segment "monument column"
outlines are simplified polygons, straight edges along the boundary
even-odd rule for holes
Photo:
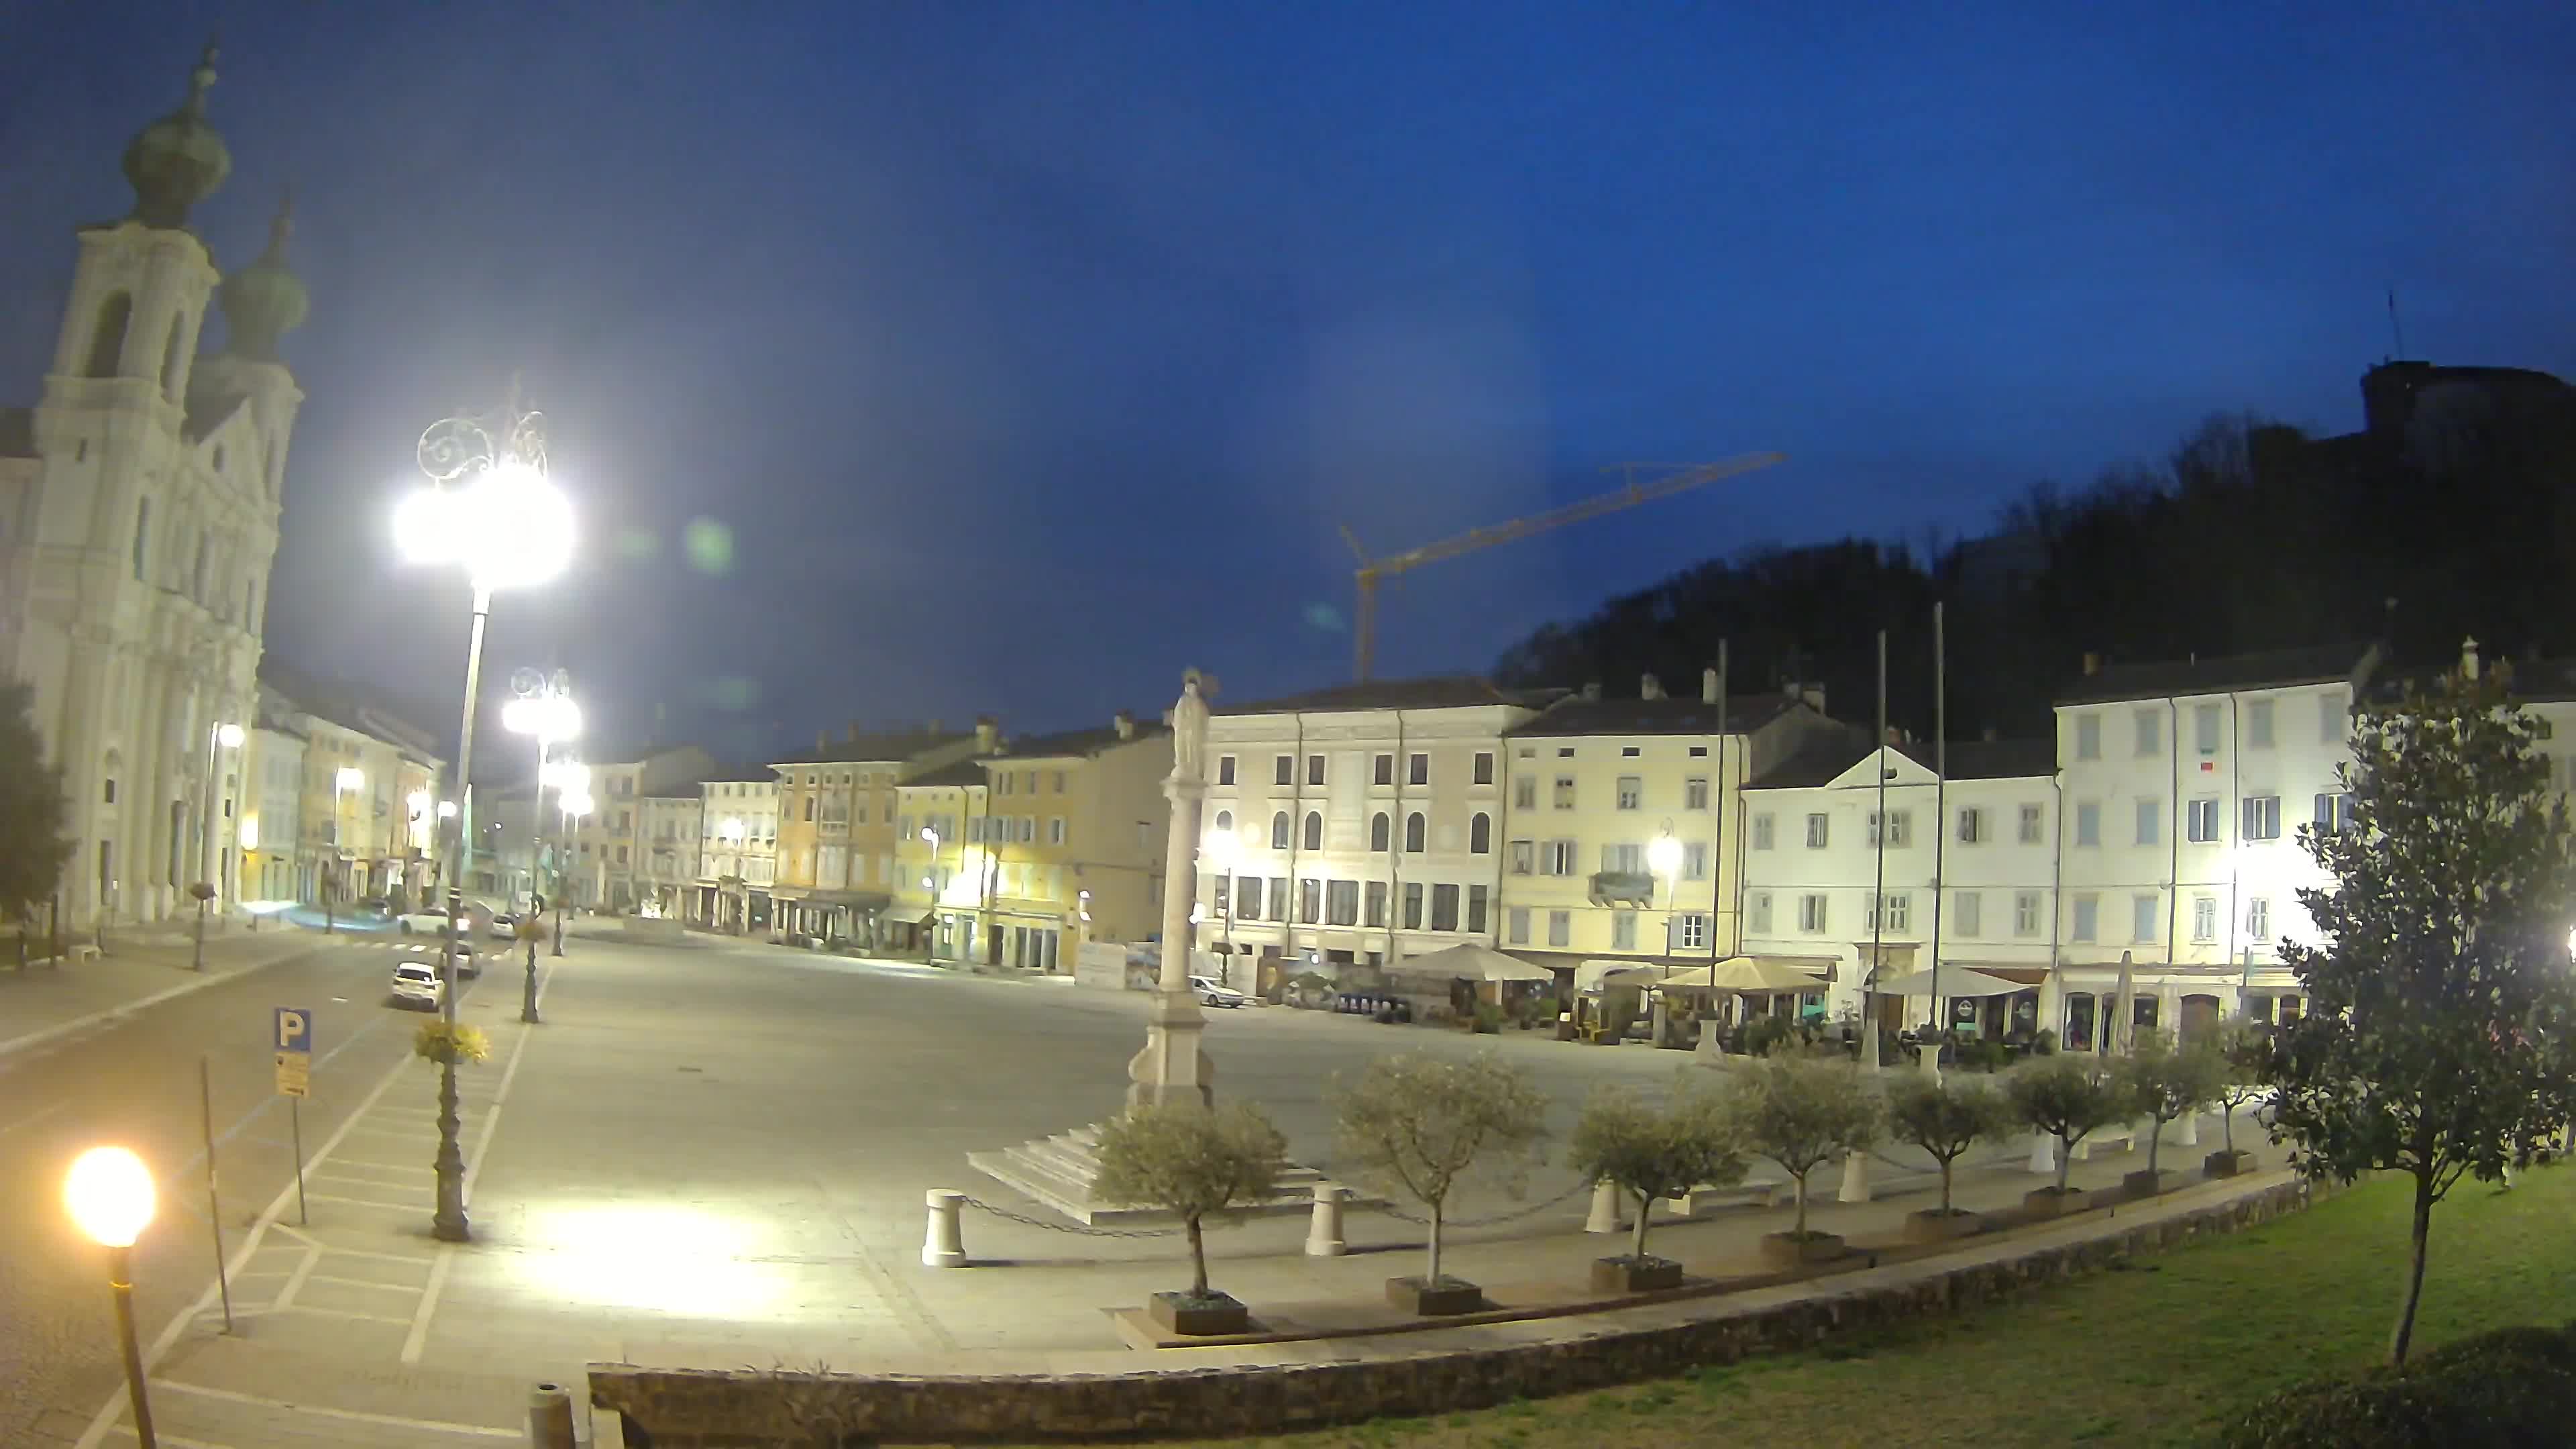
[[[1183,694],[1167,717],[1173,733],[1174,765],[1163,786],[1171,811],[1166,860],[1159,980],[1148,1018],[1148,1041],[1130,1064],[1129,1107],[1193,1101],[1205,1107],[1213,1104],[1213,1065],[1201,1049],[1205,1018],[1190,988],[1191,915],[1196,896],[1200,812],[1207,789],[1204,762],[1208,709],[1200,693],[1202,676],[1193,669],[1186,674]]]

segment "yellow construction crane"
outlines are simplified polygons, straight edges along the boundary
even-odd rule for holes
[[[1552,511],[1470,531],[1429,545],[1373,559],[1346,525],[1340,531],[1358,559],[1354,627],[1355,675],[1357,682],[1367,682],[1373,666],[1378,585],[1380,581],[1426,565],[1681,493],[1699,486],[1772,466],[1784,460],[1783,453],[1756,453],[1706,465],[1616,464],[1626,478],[1625,487]],[[1644,482],[1638,481],[1640,473],[1660,469],[1676,470]]]

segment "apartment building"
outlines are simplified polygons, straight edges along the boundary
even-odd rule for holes
[[[1140,941],[1159,928],[1170,805],[1161,788],[1173,765],[1172,735],[1164,725],[1143,725],[1123,711],[1108,726],[1005,741],[998,752],[975,761],[985,771],[984,813],[966,818],[966,846],[981,849],[980,959],[990,964],[1050,973],[1069,973],[1084,940]]]
[[[360,687],[306,676],[273,658],[263,658],[259,668],[260,716],[269,732],[302,738],[296,819],[263,818],[257,829],[266,853],[293,850],[300,898],[318,901],[327,892],[338,901],[401,896],[415,902],[434,889],[439,871],[439,793],[444,762],[436,753],[435,736],[396,713],[389,703]],[[239,830],[229,799],[223,803],[230,829]]]
[[[947,732],[935,720],[924,728],[870,733],[854,722],[840,740],[818,734],[815,750],[772,763],[780,785],[776,884],[773,889],[779,933],[830,942],[878,940],[882,913],[894,901],[899,803],[897,788],[903,780],[998,746],[998,724],[989,718],[978,721],[974,732]]]
[[[639,796],[637,899],[639,912],[652,918],[682,920],[688,896],[694,893],[699,875],[704,812],[701,781],[673,782]]]
[[[1818,981],[1797,1005],[1839,1016],[1860,1012],[1865,992],[1875,992],[1880,1023],[1892,1030],[1931,1021],[1937,1009],[1927,976],[1936,961],[1950,980],[1941,994],[1955,1026],[1985,1035],[2030,1029],[2055,1018],[2050,987],[2056,946],[2057,786],[2052,740],[1952,742],[1945,753],[1926,743],[1894,741],[1872,746],[1867,729],[1812,736],[1794,756],[1756,775],[1746,788],[1742,950],[1749,955],[1811,972]]]
[[[968,823],[988,815],[988,781],[981,760],[965,757],[913,775],[896,785],[895,885],[892,902],[881,915],[881,944],[894,950],[917,951],[929,959],[958,961],[982,959],[978,933],[988,861],[986,843],[967,840]]]
[[[318,897],[306,870],[299,834],[303,818],[307,738],[294,705],[272,688],[261,684],[243,758],[244,785],[236,832],[241,855],[234,897],[244,906],[263,911]]]
[[[1739,953],[1744,788],[1748,780],[1790,758],[1811,739],[1842,734],[1823,714],[1821,689],[1726,698],[1717,671],[1710,669],[1692,695],[1670,696],[1655,675],[1643,676],[1637,698],[1603,699],[1597,686],[1558,701],[1506,731],[1502,791],[1491,814],[1468,820],[1470,857],[1486,849],[1482,831],[1499,840],[1500,940],[1504,947],[1535,962],[1575,971],[1586,961],[1699,966]],[[1398,828],[1408,848],[1422,828],[1420,814],[1406,811]]]
[[[2240,997],[2258,1020],[2298,1011],[2300,987],[2278,959],[2281,940],[2308,938],[2313,930],[2296,892],[2328,883],[2298,839],[2300,825],[2349,819],[2337,772],[2346,763],[2353,702],[2382,664],[2378,649],[2326,647],[2121,667],[2088,657],[2084,674],[2055,705],[2064,810],[2061,982],[2065,997],[2062,1037],[2073,1042],[2094,1037],[2124,956],[2132,967],[2131,1017],[2139,1026],[2188,1027],[2231,1013]]]
[[[1250,984],[1267,991],[1283,974],[1380,964],[1470,941],[1494,943],[1503,867],[1506,736],[1563,694],[1559,691],[1509,691],[1472,676],[1356,684],[1212,710],[1207,748],[1212,777],[1203,809],[1200,947],[1251,960]]]
[[[779,823],[780,777],[774,767],[758,766],[712,771],[699,783],[701,835],[696,905],[688,917],[693,923],[732,933],[766,933],[773,921],[772,897]]]
[[[701,781],[717,769],[709,752],[695,745],[663,748],[619,751],[589,763],[594,811],[575,823],[564,888],[570,902],[584,908],[622,914],[638,908],[644,869],[643,801]]]

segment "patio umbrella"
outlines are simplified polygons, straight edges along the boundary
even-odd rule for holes
[[[1680,972],[1657,983],[1661,989],[1709,989],[1737,993],[1754,993],[1815,990],[1823,985],[1822,979],[1814,973],[1779,962],[1751,956],[1741,956]]]
[[[1394,962],[1382,968],[1389,973],[1484,981],[1553,981],[1555,973],[1549,968],[1533,965],[1504,953],[1469,942],[1438,951]]]
[[[2024,984],[1965,967],[1950,966],[1941,970],[1937,983],[1941,997],[1952,998],[2004,995],[2028,989]],[[1935,989],[1934,973],[1928,969],[1878,983],[1876,990],[1883,995],[1930,996]]]

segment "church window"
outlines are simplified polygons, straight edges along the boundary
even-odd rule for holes
[[[131,300],[124,291],[111,294],[101,305],[86,374],[94,378],[112,377],[116,375],[131,317]]]
[[[146,556],[151,504],[149,496],[138,499],[137,519],[131,554],[133,574],[138,581],[145,578]]]

